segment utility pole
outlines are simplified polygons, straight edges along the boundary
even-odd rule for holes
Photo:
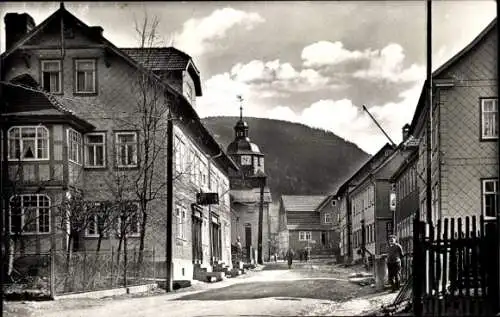
[[[166,291],[170,293],[173,289],[173,263],[172,259],[173,251],[172,253],[173,235],[173,166],[173,120],[171,110],[170,108],[167,119],[167,217],[166,240]]]
[[[426,160],[427,164],[426,169],[426,203],[427,221],[430,227],[432,227],[432,173],[431,169],[432,165],[431,159],[432,143],[432,131],[433,113],[432,78],[432,13],[431,6],[432,2],[431,0],[427,0],[427,75],[427,90],[428,118],[426,128]]]
[[[259,212],[259,216],[258,237],[258,263],[262,265],[263,264],[262,249],[263,227],[263,218],[264,196],[264,189],[266,182],[266,177],[261,175],[260,180],[260,197]]]

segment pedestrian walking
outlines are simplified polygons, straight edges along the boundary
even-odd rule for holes
[[[293,250],[290,248],[289,248],[286,254],[286,256],[288,264],[288,267],[290,270],[292,265],[294,254]]]
[[[391,288],[393,292],[397,291],[400,287],[400,277],[401,265],[403,254],[403,250],[401,246],[397,241],[396,235],[390,235],[389,238],[389,242],[387,260],[387,266],[390,285],[391,283]]]

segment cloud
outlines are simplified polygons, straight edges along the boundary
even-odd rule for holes
[[[368,54],[369,62],[369,68],[357,71],[352,75],[355,77],[376,80],[384,79],[393,82],[411,82],[421,80],[425,74],[425,68],[416,64],[412,64],[409,68],[404,68],[405,55],[401,45],[392,43],[388,45],[378,52],[378,50],[372,51]]]
[[[241,26],[247,30],[251,30],[258,24],[264,22],[264,19],[257,13],[252,12],[248,13],[247,12],[227,7],[228,8],[218,9],[214,11],[208,16],[201,18],[192,18],[186,21],[183,25],[182,31],[175,34],[175,41],[174,45],[180,49],[193,56],[198,56],[213,48],[213,42],[223,38],[227,35],[228,31],[236,27]]]
[[[306,92],[318,90],[325,88],[337,88],[339,85],[332,83],[330,78],[324,76],[317,71],[313,69],[308,68],[298,71],[289,63],[281,63],[279,59],[270,61],[253,60],[246,64],[238,63],[231,68],[231,77],[236,81],[250,85],[254,89],[273,97],[276,92],[283,94],[294,92]]]
[[[334,42],[324,41],[319,41],[303,48],[301,56],[305,67],[309,67],[329,65],[334,65],[363,58],[365,53],[358,51],[350,51],[344,48],[342,43],[338,41]]]
[[[425,67],[415,64],[405,68],[405,55],[402,46],[396,43],[389,44],[380,50],[374,50],[369,48],[362,51],[356,50],[352,51],[345,48],[341,42],[320,41],[305,47],[302,51],[303,66],[321,69],[328,68],[331,70],[336,66],[347,64],[355,64],[356,69],[350,73],[354,78],[370,80],[385,80],[391,82],[413,82],[422,79],[425,74]]]
[[[298,113],[286,106],[278,106],[271,109],[260,116],[293,122],[302,123],[312,127],[328,130],[345,139],[356,144],[365,151],[371,154],[375,154],[385,143],[389,142],[383,134],[364,111],[358,105],[354,105],[351,100],[347,99],[334,100],[330,99],[322,99],[312,104]],[[401,130],[404,124],[411,122],[416,104],[421,90],[421,83],[414,86],[410,89],[404,91],[399,94],[400,100],[396,102],[389,102],[379,106],[370,107],[368,110],[377,120],[395,143],[401,142],[402,138],[402,134]]]

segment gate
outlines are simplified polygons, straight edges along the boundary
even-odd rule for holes
[[[496,226],[494,222],[485,222],[482,215],[478,224],[476,216],[461,218],[455,218],[439,220],[435,226],[419,221],[414,221],[414,230],[413,301],[415,316],[489,316],[496,308],[494,304],[497,298],[496,283],[497,278],[496,267]]]

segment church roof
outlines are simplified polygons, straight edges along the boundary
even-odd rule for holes
[[[255,144],[251,142],[249,138],[239,138],[241,139],[236,139],[228,145],[227,152],[229,154],[261,154],[259,147]]]
[[[233,202],[244,203],[256,203],[260,202],[260,188],[252,188],[254,189],[231,190],[230,195],[233,201]],[[272,201],[271,193],[269,187],[264,187],[264,202],[271,203]]]
[[[284,195],[281,197],[283,206],[286,211],[316,211],[320,205],[328,196],[322,195]]]

